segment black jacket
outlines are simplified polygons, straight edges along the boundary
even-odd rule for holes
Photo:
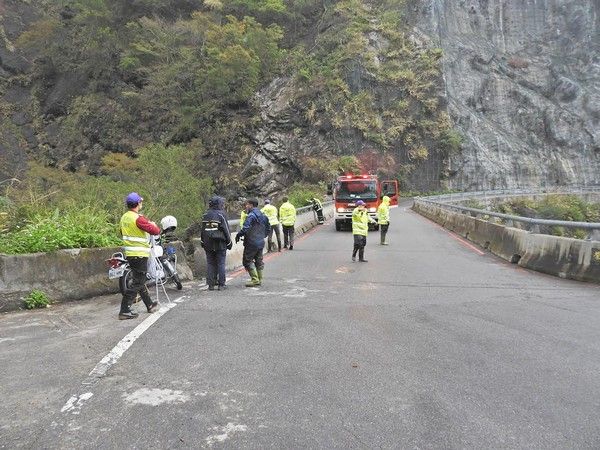
[[[223,211],[219,209],[214,209],[210,208],[204,215],[202,219],[201,234],[201,245],[205,250],[214,251],[224,250],[231,247],[232,243],[231,236],[227,220]]]

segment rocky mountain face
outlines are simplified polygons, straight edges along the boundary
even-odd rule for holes
[[[466,189],[600,183],[600,0],[426,0],[413,10],[416,23],[415,35],[423,34],[444,50],[443,65],[444,82],[451,117],[466,139],[461,153],[451,158],[448,188]]]
[[[356,55],[343,61],[342,95],[325,98],[312,81],[302,85],[294,73],[282,73],[258,92],[252,105],[248,105],[247,117],[234,127],[223,124],[230,134],[221,133],[203,143],[215,147],[210,157],[217,158],[243,180],[243,189],[254,195],[273,195],[296,181],[310,180],[308,163],[325,155],[359,154],[372,149],[393,155],[399,167],[410,168],[402,176],[406,188],[426,191],[445,187],[464,190],[508,187],[600,183],[600,0],[421,0],[404,3],[403,20],[408,21],[409,39],[392,35],[381,24],[371,2],[360,3],[362,11],[358,21],[364,29],[356,39]],[[0,0],[0,90],[2,107],[0,113],[0,181],[23,173],[27,157],[39,157],[59,167],[89,168],[107,152],[132,152],[103,141],[74,152],[57,137],[72,99],[85,94],[85,83],[47,73],[37,77],[45,83],[34,86],[28,79],[32,58],[24,58],[12,43],[42,15],[44,1]],[[314,8],[321,15],[307,33],[307,47],[327,49],[340,33],[335,29],[346,9],[333,12],[328,2]],[[439,150],[444,138],[445,108],[463,138],[461,151]],[[401,59],[409,54],[430,71],[426,80],[420,67],[404,67]],[[438,62],[423,49],[442,48],[441,77],[433,67]],[[115,141],[123,140],[118,126],[114,126]],[[226,194],[236,197],[238,188],[232,185]],[[121,85],[131,90],[127,80],[119,80]],[[317,166],[310,169],[315,173],[323,168]],[[44,101],[32,102],[35,95]],[[60,161],[74,159],[65,165]]]

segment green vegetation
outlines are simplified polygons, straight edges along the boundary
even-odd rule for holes
[[[8,189],[7,194],[0,203],[0,225],[6,232],[0,235],[0,253],[29,253],[68,248],[113,246],[120,244],[118,222],[125,209],[123,201],[128,192],[137,191],[145,198],[143,214],[156,221],[167,214],[177,217],[181,233],[200,218],[213,188],[211,180],[193,176],[193,156],[187,147],[152,145],[139,150],[137,159],[120,154],[109,154],[103,160],[102,170],[105,175],[94,177],[79,173],[69,173],[35,164],[30,169],[28,178]]]
[[[49,307],[51,302],[47,295],[43,291],[37,290],[33,290],[24,300],[24,305],[26,309],[44,308]]]
[[[13,254],[25,253],[46,252],[60,249],[73,248],[106,247],[119,245],[121,241],[118,237],[115,225],[110,223],[107,215],[104,211],[83,209],[79,210],[57,210],[50,214],[44,212],[33,215],[30,220],[22,226],[17,225],[14,230],[0,235],[0,253]]]
[[[320,185],[302,184],[296,183],[289,188],[287,194],[290,203],[292,203],[296,208],[307,206],[309,205],[312,198],[323,199],[323,195],[325,191],[324,187]]]
[[[546,219],[580,222],[600,222],[600,204],[588,202],[574,195],[548,195],[543,200],[518,199],[514,199],[495,205],[494,210],[500,212],[513,215]],[[543,232],[559,236],[573,237],[581,239],[587,237],[588,231],[561,227],[544,227]]]
[[[373,5],[356,0],[340,0],[333,3],[317,0],[70,0],[54,1],[40,0],[39,18],[13,44],[32,64],[31,70],[10,81],[31,91],[31,128],[44,139],[29,152],[34,157],[26,177],[9,188],[0,200],[0,251],[14,253],[113,243],[117,236],[115,225],[123,211],[123,197],[133,190],[145,197],[144,213],[155,221],[168,214],[176,216],[182,232],[200,218],[209,195],[216,190],[232,198],[245,195],[244,167],[256,150],[252,136],[263,123],[255,95],[277,77],[290,81],[283,97],[294,119],[293,137],[312,139],[317,133],[333,146],[327,153],[295,148],[289,154],[300,173],[286,194],[296,206],[305,206],[305,199],[323,194],[325,185],[340,173],[375,172],[408,185],[421,164],[432,158],[442,159],[459,152],[463,139],[453,128],[438,95],[442,50],[425,46],[412,35],[404,15],[409,5],[405,0],[386,0]],[[16,135],[24,149],[27,144],[19,128],[11,125],[12,107],[0,101],[0,119],[11,136],[0,135],[0,141]],[[94,228],[87,233],[76,225],[84,213]]]

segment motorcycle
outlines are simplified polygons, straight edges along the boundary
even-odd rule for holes
[[[172,240],[172,234],[175,230],[177,226],[177,222],[174,216],[165,216],[161,221],[162,230],[160,236],[151,236],[150,240],[151,246],[151,254],[148,260],[148,269],[146,273],[147,280],[147,285],[157,284],[162,287],[168,283],[174,283],[178,291],[183,287],[177,271],[177,255],[175,247],[169,244]],[[109,279],[119,279],[119,289],[123,295],[131,286],[133,279],[133,274],[128,262],[122,252],[115,252],[107,261],[109,268],[108,275]]]

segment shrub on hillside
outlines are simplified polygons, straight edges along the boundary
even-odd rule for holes
[[[46,252],[62,249],[118,246],[121,242],[115,225],[110,222],[108,214],[100,210],[87,209],[56,210],[51,214],[41,213],[35,216],[24,226],[9,232],[0,235],[0,253],[15,254]]]

